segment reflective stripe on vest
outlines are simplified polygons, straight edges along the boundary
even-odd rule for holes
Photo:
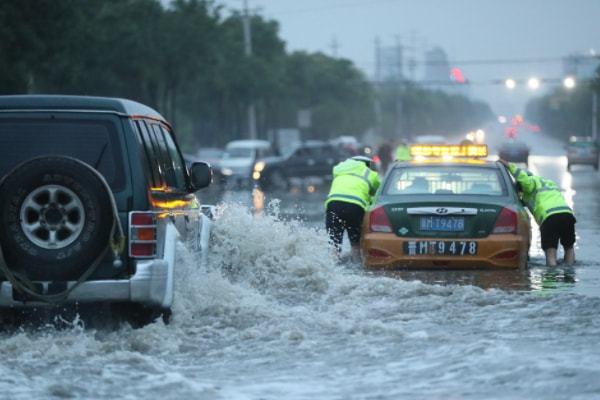
[[[560,206],[562,207],[557,207],[546,210],[545,213],[548,214],[558,211],[567,211],[572,212],[572,210],[570,207],[566,206]]]
[[[536,181],[536,187],[537,187],[537,182],[540,182],[542,186],[538,189],[537,188],[535,189],[532,194],[533,198],[536,198],[537,194],[543,192],[552,191],[556,191],[560,192],[560,190],[556,187],[551,187],[547,185],[544,181],[540,179],[539,181]]]
[[[369,188],[369,193],[372,194],[373,194],[375,190],[374,189],[371,183],[368,178],[369,175],[371,171],[368,167],[363,174],[364,175],[352,174],[354,173],[348,174],[348,175],[356,177],[363,180],[364,181],[368,184]]]
[[[367,203],[362,199],[360,197],[356,196],[341,194],[333,194],[329,196],[328,195],[327,201],[340,199],[341,200],[353,200],[359,202],[363,207],[367,207]]]

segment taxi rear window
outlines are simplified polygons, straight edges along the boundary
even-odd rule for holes
[[[433,195],[437,194],[454,195],[474,195],[503,196],[507,195],[507,190],[499,170],[491,168],[452,166],[419,166],[415,167],[398,168],[392,171],[386,183],[384,190],[384,195],[397,195],[410,194]]]

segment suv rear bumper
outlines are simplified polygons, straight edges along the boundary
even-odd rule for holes
[[[135,274],[129,279],[88,281],[83,283],[69,294],[66,303],[83,302],[134,302],[153,307],[169,307],[173,297],[172,288],[172,267],[165,259],[138,261]],[[0,307],[15,307],[24,308],[48,306],[47,303],[36,301],[24,301],[15,300],[13,294],[13,285],[9,282],[1,282],[0,287]],[[40,282],[47,291],[49,282]],[[68,288],[76,282],[67,282]]]

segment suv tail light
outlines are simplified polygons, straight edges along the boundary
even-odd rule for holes
[[[515,211],[508,208],[503,208],[499,214],[497,218],[496,222],[493,228],[492,233],[498,234],[507,233],[517,233],[518,219],[517,214]]]
[[[392,232],[392,228],[387,215],[383,207],[377,207],[372,210],[369,215],[369,230],[372,232],[379,232],[390,233]]]
[[[131,212],[129,216],[129,256],[135,258],[152,258],[156,256],[157,231],[156,226],[156,215],[151,212]]]

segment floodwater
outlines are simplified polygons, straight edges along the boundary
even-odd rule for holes
[[[267,195],[262,214],[229,200],[221,207],[214,233],[214,244],[208,265],[200,265],[197,258],[180,247],[174,313],[170,326],[157,322],[138,330],[128,327],[90,328],[76,319],[69,328],[38,327],[0,334],[0,391],[6,399],[56,398],[269,399],[600,399],[600,277],[597,251],[600,238],[600,174],[582,167],[566,174],[565,159],[554,155],[532,156],[534,170],[559,181],[574,204],[578,220],[577,266],[551,269],[545,268],[537,234],[531,254],[531,267],[526,271],[365,273],[359,266],[337,264],[328,248],[326,235],[312,216],[308,222],[274,216],[288,205],[270,203]],[[320,215],[321,199],[300,193],[307,215]]]

